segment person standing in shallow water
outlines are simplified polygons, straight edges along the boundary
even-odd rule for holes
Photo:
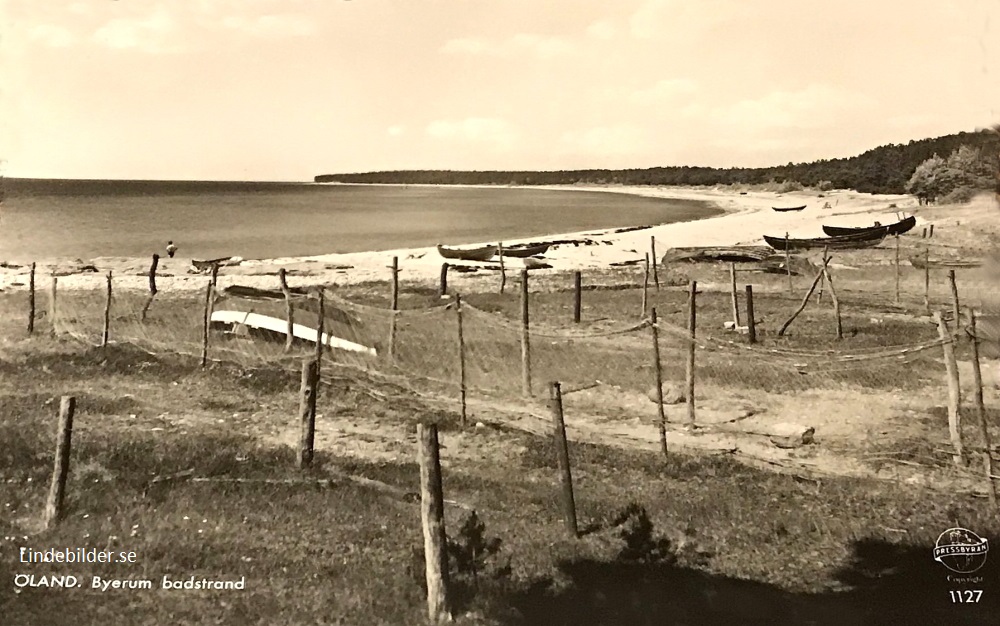
[[[178,247],[174,245],[173,241],[169,241],[166,247],[166,251],[169,258],[173,258]]]

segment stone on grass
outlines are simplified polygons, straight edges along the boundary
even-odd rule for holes
[[[667,383],[663,383],[662,388],[663,400],[664,404],[679,404],[687,401],[684,391],[680,387]],[[655,387],[651,387],[647,393],[647,396],[651,402],[656,403],[658,400]]]

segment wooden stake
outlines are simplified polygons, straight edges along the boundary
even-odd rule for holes
[[[323,337],[325,330],[325,298],[324,289],[321,285],[317,290],[318,306],[318,312],[317,333],[315,349],[315,355],[317,371],[317,377],[321,371],[324,348],[326,341]]]
[[[217,279],[220,265],[218,263],[214,263],[211,267],[211,282],[214,290],[217,285]]]
[[[756,334],[755,317],[753,301],[753,294],[752,285],[746,285],[745,289],[746,293],[746,309],[748,328],[748,339],[750,344],[755,344],[757,340]]]
[[[829,257],[826,257],[823,266],[823,273],[829,286],[830,293],[833,304],[836,321],[836,336],[838,340],[843,338],[843,333],[841,313],[839,301],[837,297],[831,275],[828,268]]]
[[[506,276],[504,258],[503,250],[504,250],[502,242],[499,242],[498,248],[498,252],[500,267],[500,282],[499,293],[504,294],[506,282]]]
[[[778,336],[783,336],[784,333],[797,316],[803,311],[807,304],[809,299],[813,292],[824,277],[825,274],[826,260],[824,260],[823,268],[819,270],[809,290],[798,308],[786,322],[782,326],[778,332]]]
[[[58,310],[57,305],[57,289],[58,279],[54,272],[51,277],[51,281],[49,295],[49,315],[51,327],[50,330],[50,334],[54,337],[57,333],[57,314]]]
[[[895,295],[894,302],[898,305],[900,301],[900,280],[899,249],[899,234],[894,234],[895,242],[895,258],[894,262],[895,272]]]
[[[651,325],[653,345],[653,354],[656,388],[656,393],[659,423],[658,422],[661,450],[666,458],[668,454],[666,435],[666,419],[664,410],[663,389],[662,366],[660,354],[657,312],[655,306],[651,311]]]
[[[933,238],[934,230],[934,224],[929,224],[928,238]]]
[[[972,353],[972,361],[974,381],[974,398],[978,422],[983,448],[982,454],[983,468],[986,478],[988,496],[992,506],[997,509],[997,495],[996,486],[992,479],[993,473],[993,461],[991,453],[992,445],[987,423],[983,392],[983,384],[979,356],[979,341],[976,329],[976,318],[975,311],[970,309],[970,325]]]
[[[961,317],[958,292],[956,280],[956,274],[954,269],[950,269],[948,272],[948,277],[951,291],[953,308],[953,319],[957,329],[960,323]]]
[[[210,280],[206,286],[206,293],[203,314],[203,328],[201,366],[203,368],[207,366],[212,311],[213,309],[214,287]]]
[[[574,498],[571,469],[568,451],[568,443],[565,430],[562,402],[561,388],[559,382],[551,382],[550,387],[550,408],[554,425],[554,439],[557,459],[561,478],[563,519],[567,530],[574,539],[579,536]]]
[[[524,396],[528,397],[532,396],[531,385],[530,341],[529,334],[529,306],[528,269],[521,269],[521,317],[522,335],[521,339],[522,367],[522,392]]]
[[[730,263],[731,293],[733,320],[736,328],[740,327],[740,319],[736,275],[736,267],[735,263]]]
[[[648,307],[648,289],[650,273],[650,264],[649,255],[647,252],[645,255],[643,284],[642,289],[642,313],[641,318],[645,318]]]
[[[929,249],[925,248],[924,271],[924,282],[925,290],[924,299],[925,309],[928,315],[930,314],[929,297],[930,272],[929,259]]]
[[[390,361],[395,360],[395,349],[397,330],[398,290],[398,257],[394,256],[392,259],[391,274],[391,280],[390,325],[388,345],[388,354]]]
[[[45,507],[45,527],[49,529],[53,528],[63,516],[63,505],[70,465],[71,439],[76,402],[73,396],[62,396],[60,403],[58,435],[53,472],[48,496]]]
[[[960,386],[959,375],[954,350],[953,340],[947,325],[940,312],[934,312],[934,319],[938,326],[940,340],[944,342],[943,347],[944,357],[948,379],[948,390],[949,400],[948,407],[950,436],[955,451],[953,457],[954,463],[959,466],[965,466],[964,449],[962,435],[960,404]]]
[[[439,288],[440,296],[446,296],[448,292],[448,287],[447,283],[448,279],[448,271],[449,265],[447,262],[443,262],[441,267],[440,276],[440,284]]]
[[[106,347],[109,341],[111,309],[112,303],[112,271],[109,270],[106,277],[106,303],[104,313],[102,340],[102,347]]]
[[[582,299],[582,271],[574,271],[574,311],[573,315],[575,323],[580,323],[581,319]]]
[[[792,272],[790,262],[790,253],[789,238],[789,234],[786,230],[785,241],[785,250],[786,270],[788,285],[788,289],[790,295],[793,291]]]
[[[457,331],[459,355],[460,391],[461,413],[461,424],[465,428],[467,420],[467,390],[466,371],[465,348],[461,294],[455,294],[456,309]]]
[[[686,385],[687,416],[689,425],[693,428],[695,421],[695,403],[694,399],[695,389],[695,367],[696,309],[697,281],[691,281],[689,289],[688,316],[688,323],[689,339],[687,348]]]
[[[304,469],[311,465],[314,455],[315,425],[316,416],[315,403],[318,375],[317,362],[313,359],[304,359],[302,363],[300,389],[300,405],[299,409],[300,425],[300,441],[297,465],[299,469]]]
[[[159,259],[159,255],[154,253],[152,256],[152,261],[149,272],[149,284],[150,294],[141,312],[141,320],[143,323],[146,319],[148,311],[157,293],[156,280],[156,275]]]
[[[660,287],[660,284],[658,276],[658,262],[656,254],[655,241],[655,237],[651,236],[651,254],[652,262],[653,278],[656,290],[659,291]]]
[[[285,300],[286,330],[286,337],[284,351],[289,352],[292,348],[294,336],[294,311],[291,291],[288,286],[286,272],[285,268],[280,268],[278,275],[280,288]]]
[[[418,424],[419,455],[421,498],[421,518],[424,541],[425,575],[427,590],[428,616],[431,623],[451,621],[449,594],[449,577],[444,510],[442,478],[439,452],[438,429],[436,424]]]
[[[30,336],[34,331],[34,323],[36,315],[35,286],[36,264],[32,261],[29,277],[29,292],[28,296],[29,312],[27,331]]]

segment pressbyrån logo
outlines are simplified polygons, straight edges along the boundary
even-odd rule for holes
[[[945,531],[938,537],[933,553],[934,559],[953,572],[964,574],[970,574],[976,572],[985,565],[989,548],[987,539],[979,536],[972,531],[962,528],[953,528]]]

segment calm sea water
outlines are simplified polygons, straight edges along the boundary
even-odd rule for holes
[[[202,259],[233,255],[251,259],[429,246],[438,243],[454,245],[605,228],[635,226],[698,219],[716,214],[720,211],[701,202],[645,198],[623,194],[507,188],[452,188],[319,185],[310,183],[98,181],[6,179],[6,197],[0,210],[0,261],[22,262],[108,256],[143,256],[162,251],[169,239],[179,246],[178,256]]]

